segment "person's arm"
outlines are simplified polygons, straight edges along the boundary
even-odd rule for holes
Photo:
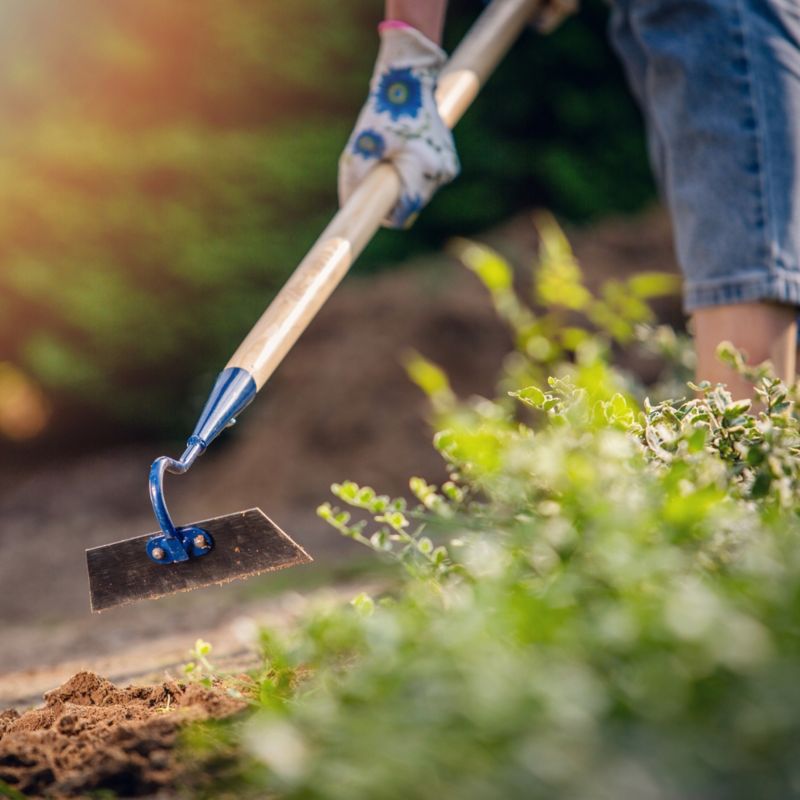
[[[448,0],[386,0],[385,9],[385,19],[404,22],[422,33],[429,39],[437,44],[441,45],[445,17],[448,4]]]
[[[439,45],[448,0],[386,0],[386,17],[378,27],[380,44],[367,99],[340,159],[339,168],[339,204],[344,205],[369,172],[380,162],[391,162],[400,176],[401,192],[398,202],[384,221],[387,227],[404,228],[409,226],[438,189],[455,178],[459,171],[459,164],[451,132],[439,116],[435,94],[439,74],[448,57]]]

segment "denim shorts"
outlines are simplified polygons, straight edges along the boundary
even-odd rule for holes
[[[646,121],[651,162],[673,220],[678,258],[684,274],[684,305],[687,312],[706,306],[766,300],[800,307],[800,0],[614,0],[609,32]]]

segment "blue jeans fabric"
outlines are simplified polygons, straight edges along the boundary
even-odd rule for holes
[[[687,312],[706,306],[753,301],[772,301],[800,307],[800,0],[614,0],[610,26],[611,41],[622,60],[630,84],[645,116],[651,162],[673,220],[678,258],[684,274],[684,305]]]

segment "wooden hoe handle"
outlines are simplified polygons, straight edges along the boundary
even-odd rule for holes
[[[228,367],[245,369],[253,376],[258,390],[266,382],[374,235],[399,198],[401,187],[397,171],[388,163],[382,163],[372,170],[332,220],[228,362]],[[541,4],[541,0],[494,0],[478,19],[442,70],[436,95],[439,114],[451,129],[467,109],[490,74]]]
[[[377,230],[399,198],[401,187],[399,176],[390,164],[379,164],[368,175],[333,219],[247,336],[219,375],[182,456],[178,460],[162,455],[151,466],[149,482],[150,499],[161,530],[146,539],[145,551],[151,561],[163,565],[197,560],[214,550],[214,539],[209,531],[195,526],[175,527],[166,504],[163,485],[165,473],[184,474],[220,432],[237,418],[272,374]],[[453,127],[476,96],[481,86],[523,27],[541,6],[541,0],[494,0],[477,21],[442,71],[436,97],[439,112],[447,125]]]

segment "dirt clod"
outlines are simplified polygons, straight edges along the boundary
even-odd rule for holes
[[[12,709],[0,713],[0,781],[31,797],[58,797],[81,796],[92,790],[107,789],[129,797],[151,793],[166,785],[174,785],[180,774],[180,766],[173,752],[179,727],[191,721],[230,716],[246,707],[244,702],[229,695],[223,688],[167,682],[152,686],[120,688],[92,672],[79,672],[60,687],[46,694],[44,706],[20,714]]]

